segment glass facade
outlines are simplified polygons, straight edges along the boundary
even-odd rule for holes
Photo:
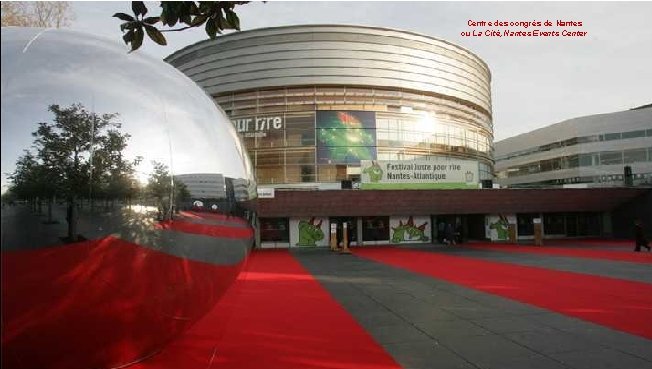
[[[356,178],[359,174],[360,160],[409,160],[431,156],[447,156],[478,161],[481,179],[493,179],[493,128],[490,114],[473,105],[445,97],[411,91],[363,87],[337,86],[303,86],[229,93],[216,96],[216,101],[231,118],[243,141],[253,163],[259,184],[291,184],[317,182],[327,183]]]

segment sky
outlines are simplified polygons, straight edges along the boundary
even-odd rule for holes
[[[450,41],[471,50],[488,64],[492,74],[492,89],[494,136],[496,141],[575,117],[625,110],[652,102],[652,29],[649,25],[649,16],[652,12],[652,2],[415,2],[393,1],[371,2],[354,1],[302,2],[270,1],[250,3],[236,8],[243,30],[265,27],[305,24],[350,24],[393,28],[416,32]],[[120,20],[110,17],[115,12],[131,13],[130,2],[75,2],[72,6],[77,17],[71,28],[104,36],[121,42]],[[168,46],[160,46],[147,41],[140,52],[162,59],[180,48],[208,38],[201,28],[167,34]],[[486,31],[533,31],[560,31],[565,30],[587,32],[583,37],[493,37],[485,35]],[[515,26],[480,26],[469,22],[541,22],[542,26],[529,27]],[[546,19],[556,25],[557,21],[581,22],[582,26],[544,27]],[[158,13],[158,2],[147,2],[150,13]],[[462,35],[473,30],[484,35],[479,37]]]

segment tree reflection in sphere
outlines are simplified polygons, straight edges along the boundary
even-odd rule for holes
[[[111,368],[143,360],[159,351],[212,308],[239,271],[253,241],[253,231],[248,222],[254,218],[255,186],[251,166],[228,118],[196,84],[166,63],[128,51],[122,44],[67,30],[20,28],[2,28],[2,322],[2,367]]]

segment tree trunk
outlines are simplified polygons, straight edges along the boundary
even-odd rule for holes
[[[38,215],[42,215],[42,200],[39,196],[39,198],[37,198],[37,213]]]
[[[49,223],[53,223],[53,219],[52,214],[54,198],[52,196],[48,198],[48,218],[47,222]]]
[[[78,214],[75,197],[74,196],[69,199],[68,204],[67,214],[68,228],[68,238],[70,242],[77,242],[78,238],[77,235],[78,219]]]

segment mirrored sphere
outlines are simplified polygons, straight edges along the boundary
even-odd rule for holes
[[[2,368],[114,368],[141,361],[157,353],[213,308],[227,287],[234,281],[252,245],[256,190],[252,167],[229,119],[196,84],[167,63],[128,51],[123,44],[68,30],[21,28],[2,28],[2,105],[1,109],[2,181]]]

